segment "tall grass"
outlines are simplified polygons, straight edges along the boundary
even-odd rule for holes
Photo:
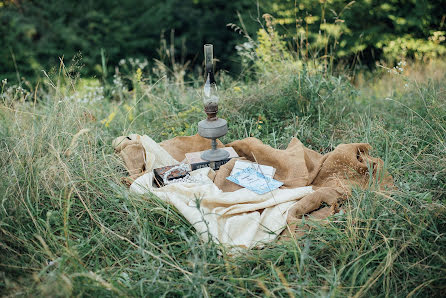
[[[444,296],[446,280],[446,209],[446,99],[443,73],[437,79],[420,83],[406,77],[408,86],[383,95],[374,89],[380,88],[366,83],[357,89],[343,77],[336,77],[287,64],[268,71],[258,72],[256,81],[240,82],[221,75],[222,114],[230,123],[230,131],[223,142],[254,136],[275,147],[284,148],[294,135],[307,146],[320,152],[328,152],[340,143],[369,142],[374,148],[373,155],[381,157],[395,180],[396,190],[390,193],[370,189],[356,190],[345,204],[345,212],[333,216],[327,224],[307,222],[312,228],[303,238],[273,243],[262,249],[242,252],[237,255],[228,254],[225,247],[200,241],[189,223],[173,208],[151,195],[138,196],[130,193],[120,180],[125,174],[122,163],[113,153],[110,142],[114,137],[132,132],[149,135],[158,141],[178,135],[196,134],[196,123],[203,117],[197,84],[181,84],[165,76],[146,80],[139,75],[131,77],[134,88],[130,92],[117,83],[105,91],[93,86],[55,83],[44,92],[28,93],[3,85],[0,110],[0,288],[4,295],[37,296],[319,296]],[[98,91],[106,97],[95,102]]]

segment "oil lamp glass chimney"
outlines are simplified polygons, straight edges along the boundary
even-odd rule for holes
[[[213,44],[204,44],[205,66],[205,73],[206,79],[205,84],[203,90],[203,100],[205,111],[208,116],[208,120],[216,120],[216,115],[218,111],[219,95],[218,97],[217,86],[214,78],[213,63]]]

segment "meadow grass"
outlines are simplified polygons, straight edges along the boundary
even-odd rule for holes
[[[49,87],[34,93],[3,85],[0,109],[0,290],[6,296],[269,296],[275,297],[314,296],[340,297],[349,296],[444,296],[446,292],[446,104],[445,73],[436,74],[435,78],[421,81],[401,74],[376,74],[354,86],[343,76],[336,77],[305,68],[287,69],[285,64],[282,71],[258,73],[255,81],[241,82],[221,75],[222,116],[230,123],[230,130],[223,142],[253,136],[276,148],[285,148],[292,137],[297,137],[308,147],[325,154],[341,143],[369,142],[373,147],[372,155],[382,158],[395,181],[396,189],[390,193],[371,187],[366,190],[355,189],[344,206],[345,212],[333,216],[328,224],[308,222],[311,227],[306,236],[233,255],[217,244],[201,242],[189,223],[172,207],[150,194],[141,196],[130,193],[121,182],[126,170],[111,148],[112,138],[130,133],[146,134],[159,141],[179,135],[196,134],[198,121],[203,118],[197,80],[179,85],[167,77],[143,79],[140,74],[132,77],[134,89],[128,92],[119,82],[102,89],[95,85],[73,83],[69,77],[61,75],[48,82]]]

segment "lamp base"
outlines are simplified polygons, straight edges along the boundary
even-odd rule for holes
[[[215,120],[206,119],[199,122],[198,125],[198,134],[201,136],[212,140],[212,149],[205,151],[201,154],[201,158],[204,160],[213,162],[228,159],[229,153],[222,149],[217,149],[217,144],[216,139],[223,136],[227,133],[228,129],[227,122],[226,120],[220,118],[216,118]]]
[[[205,151],[201,154],[201,158],[204,160],[211,161],[220,161],[228,158],[230,154],[229,153],[228,151],[221,149],[211,149]]]

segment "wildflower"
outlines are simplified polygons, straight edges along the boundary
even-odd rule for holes
[[[115,107],[113,112],[109,114],[110,115],[106,118],[102,120],[101,121],[102,125],[103,123],[105,127],[109,127],[110,124],[115,117],[117,113],[117,108]]]
[[[119,89],[123,87],[124,86],[123,82],[121,78],[118,74],[115,74],[113,78],[113,82],[115,86]]]
[[[259,130],[262,129],[263,119],[264,118],[260,115],[258,115],[258,118],[256,122],[257,126],[257,127]]]
[[[2,80],[2,84],[3,86],[7,84],[7,79],[6,78]]]
[[[144,61],[138,63],[138,66],[141,70],[145,68],[148,64],[148,60],[146,59],[144,59]]]
[[[236,85],[233,89],[235,90],[233,91],[240,92],[241,90],[241,88],[237,86]]]
[[[133,121],[134,117],[133,114],[132,107],[127,104],[124,104],[123,106],[127,112],[128,116],[128,119],[131,121]]]
[[[397,66],[396,66],[392,69],[397,73],[403,73],[404,69],[403,67],[406,65],[406,61],[402,60],[403,61],[398,62]]]
[[[141,68],[138,68],[136,72],[136,79],[137,81],[141,81],[142,76],[142,72]]]

